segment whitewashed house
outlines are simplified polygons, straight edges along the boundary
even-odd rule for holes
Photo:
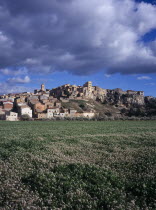
[[[51,113],[52,112],[56,114],[59,114],[60,112],[60,108],[56,107],[55,107],[49,109],[50,110],[51,109]]]
[[[54,117],[54,113],[52,109],[47,109],[47,118],[53,118]]]
[[[70,117],[74,117],[77,112],[78,111],[72,108],[70,108]]]
[[[83,117],[89,118],[93,118],[95,115],[95,113],[93,112],[84,112],[82,113]]]
[[[60,117],[62,117],[63,118],[69,116],[64,112],[60,112]]]
[[[11,111],[8,115],[7,113],[5,117],[6,121],[18,121],[18,113],[12,112]]]
[[[30,107],[25,105],[26,106],[21,106],[20,109],[20,113],[18,113],[22,116],[23,115],[27,115],[32,118],[32,111]]]

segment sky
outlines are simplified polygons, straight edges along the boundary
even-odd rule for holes
[[[64,0],[29,0],[25,1],[17,0],[0,0],[0,94],[38,90],[43,82],[49,89],[68,83],[71,84],[82,85],[87,81],[92,81],[93,84],[107,89],[121,88],[125,90],[129,89],[145,91],[145,95],[156,96],[156,0]]]

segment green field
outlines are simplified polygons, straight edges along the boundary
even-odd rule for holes
[[[82,121],[30,122],[10,122],[0,121],[0,209],[72,209],[119,209],[121,210],[156,209],[156,121],[108,121],[104,122],[88,121]]]

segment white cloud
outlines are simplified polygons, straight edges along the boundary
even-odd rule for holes
[[[28,72],[26,68],[24,68],[16,70],[13,71],[13,70],[6,68],[2,69],[0,69],[0,73],[1,73],[8,76],[11,75],[15,76],[27,74],[27,72]]]
[[[112,76],[109,74],[105,74],[106,79],[107,78],[110,78]]]
[[[0,83],[0,94],[15,93],[28,92],[32,92],[33,91],[32,88],[30,88],[22,86],[14,85],[7,83]]]
[[[28,83],[32,80],[30,80],[29,76],[25,76],[24,78],[16,77],[11,78],[7,80],[8,83],[13,84],[21,84]]]
[[[148,76],[141,76],[136,78],[139,80],[151,80],[152,78]]]
[[[4,42],[8,41],[7,35],[6,37],[0,30],[0,42]]]

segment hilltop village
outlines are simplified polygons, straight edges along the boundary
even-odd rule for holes
[[[31,119],[43,119],[66,118],[92,118],[105,114],[107,115],[113,113],[119,116],[131,108],[144,107],[151,103],[155,102],[155,98],[151,97],[144,97],[144,91],[136,91],[130,90],[124,91],[118,88],[113,90],[100,88],[100,87],[92,85],[92,82],[88,81],[83,86],[79,86],[67,84],[53,89],[52,90],[46,89],[44,84],[41,85],[41,89],[37,90],[34,90],[34,93],[26,92],[22,93],[1,95],[0,98],[0,120],[16,121],[21,119],[26,116]]]

